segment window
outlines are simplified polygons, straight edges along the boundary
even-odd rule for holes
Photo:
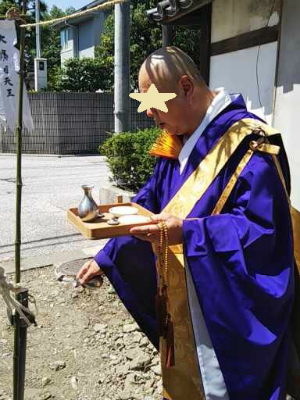
[[[69,47],[70,33],[70,28],[66,28],[61,31],[61,45],[62,49],[67,49]]]

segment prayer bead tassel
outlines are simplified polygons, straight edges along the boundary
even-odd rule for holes
[[[166,341],[166,353],[165,366],[168,368],[175,365],[174,336],[174,329],[171,315],[168,311],[168,277],[168,229],[165,221],[161,221],[158,225],[160,236],[158,256],[158,275],[159,279],[158,290],[155,300],[156,311],[159,335],[161,337]]]
[[[166,367],[169,368],[175,365],[175,358],[174,339],[174,334],[173,323],[172,323],[170,314],[168,314],[166,332]]]

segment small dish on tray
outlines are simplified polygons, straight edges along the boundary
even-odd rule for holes
[[[109,209],[109,213],[117,217],[125,216],[126,215],[134,215],[138,213],[138,209],[136,207],[132,206],[114,206],[116,207],[112,207]]]
[[[134,207],[130,206],[117,206],[113,207],[108,210],[112,217],[107,223],[110,225],[119,225],[120,223],[120,218],[126,216],[130,216],[135,215],[138,213],[138,209]]]
[[[147,224],[151,222],[151,219],[148,217],[141,215],[125,215],[120,217],[119,218],[119,222],[122,224],[138,224],[143,223]]]

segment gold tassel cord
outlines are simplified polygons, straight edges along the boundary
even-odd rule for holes
[[[177,159],[180,152],[182,148],[182,143],[178,136],[174,135],[170,135],[167,131],[163,131],[158,137],[150,150],[150,155],[172,159]]]

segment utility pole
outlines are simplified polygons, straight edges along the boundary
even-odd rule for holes
[[[129,82],[130,76],[130,4],[128,0],[123,3],[115,5],[115,43],[114,60],[115,58],[114,75],[114,131],[117,132],[127,131],[129,129],[130,115],[130,101],[129,94],[130,86]]]
[[[38,24],[36,27],[36,58],[40,59],[41,57],[41,49],[40,32],[41,32],[40,27]],[[40,0],[35,0],[35,15],[36,23],[40,22]]]
[[[36,25],[36,57],[34,60],[34,69],[35,91],[39,91],[41,89],[47,87],[47,60],[41,57],[41,29],[40,25]],[[40,23],[40,0],[35,0],[35,11],[36,23]]]
[[[171,26],[166,25],[162,25],[162,46],[164,47],[171,46],[173,43],[174,32],[174,28]]]

